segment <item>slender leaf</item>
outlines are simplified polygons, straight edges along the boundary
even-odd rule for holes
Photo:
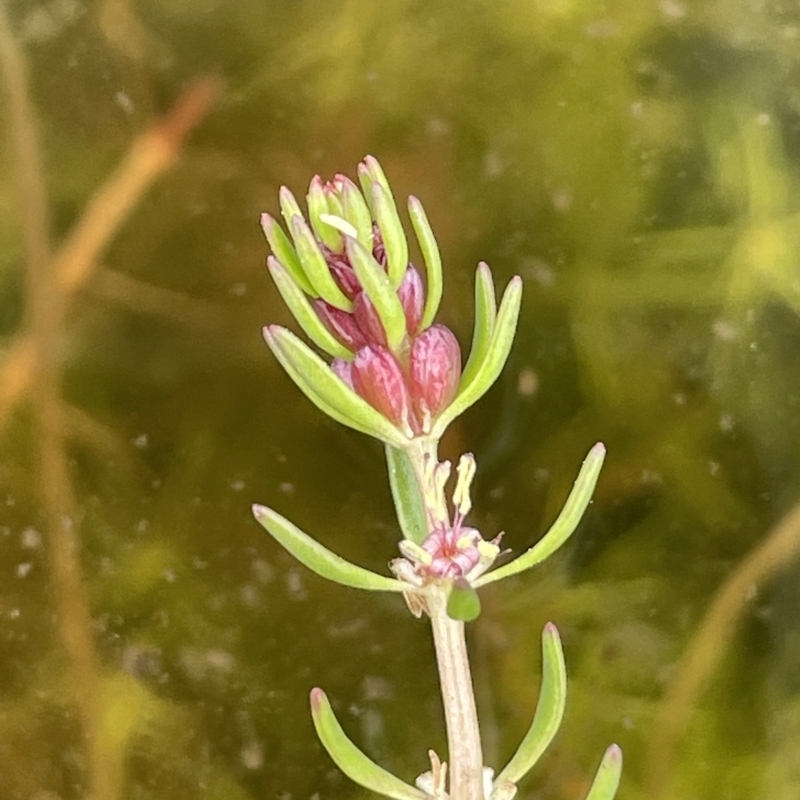
[[[329,203],[321,180],[318,175],[311,182],[307,196],[308,217],[312,228],[318,239],[334,252],[341,252],[343,245],[343,240],[338,230],[325,222],[323,217],[330,213]]]
[[[449,593],[446,608],[446,613],[451,619],[464,622],[474,621],[480,614],[481,608],[481,603],[476,591],[464,578],[455,581]]]
[[[267,240],[274,255],[285,267],[295,282],[307,294],[317,298],[318,293],[314,290],[304,272],[295,250],[288,237],[276,220],[264,212],[261,216],[261,226]]]
[[[475,277],[475,320],[472,344],[469,357],[461,377],[460,386],[469,386],[485,359],[490,346],[497,315],[495,292],[491,272],[487,264],[481,262],[478,266]]]
[[[316,345],[331,355],[348,359],[352,357],[352,353],[333,336],[314,310],[306,295],[294,281],[285,266],[271,255],[268,259],[268,269],[285,303],[303,330]]]
[[[372,186],[374,215],[380,230],[387,258],[389,280],[395,292],[403,280],[408,264],[408,245],[401,221],[394,203],[380,184],[376,183]]]
[[[394,800],[425,800],[426,796],[422,791],[406,783],[378,765],[353,744],[344,732],[334,714],[326,695],[322,689],[316,688],[312,690],[310,700],[313,720],[319,739],[339,769],[353,781],[369,790]]]
[[[438,311],[442,296],[443,287],[442,264],[440,252],[431,227],[421,203],[417,198],[412,196],[408,200],[408,209],[411,221],[420,245],[426,269],[426,299],[420,324],[419,330],[423,330],[431,325]]]
[[[279,191],[279,201],[283,218],[288,228],[291,232],[291,219],[295,216],[303,217],[303,213],[292,192],[287,187],[282,186]]]
[[[292,379],[309,399],[326,414],[341,423],[398,447],[408,445],[409,439],[386,418],[364,400],[331,371],[329,366],[301,340],[290,331],[279,326],[269,326],[264,329],[264,337],[273,353]]]
[[[612,744],[606,750],[597,773],[585,800],[613,800],[620,782],[623,762],[622,751],[618,745]]]
[[[290,228],[300,261],[309,280],[319,296],[332,305],[344,311],[352,311],[353,305],[336,283],[325,258],[311,230],[305,220],[298,215],[291,218]]]
[[[333,553],[281,515],[269,508],[255,504],[252,509],[255,519],[290,553],[305,566],[322,577],[346,586],[374,591],[393,591],[400,592],[407,588],[402,582],[373,572],[353,564]]]
[[[367,249],[357,240],[347,237],[346,244],[348,256],[360,283],[367,296],[374,306],[382,323],[390,350],[397,351],[406,334],[406,318],[402,304],[386,272]]]
[[[537,762],[557,733],[563,717],[566,701],[567,682],[564,657],[557,629],[552,623],[547,623],[542,633],[543,673],[539,699],[532,724],[516,752],[507,765],[498,776],[497,781],[509,780],[516,785]]]
[[[338,179],[341,185],[340,191],[343,203],[343,217],[354,226],[358,233],[358,240],[371,254],[373,246],[373,225],[372,214],[363,196],[356,185],[348,178],[342,176]]]
[[[502,370],[512,346],[518,320],[521,300],[522,284],[519,278],[515,277],[510,282],[501,301],[490,344],[482,361],[477,367],[469,384],[462,383],[456,397],[435,422],[431,433],[432,437],[441,437],[449,424],[474,403],[492,386]]]
[[[600,473],[606,452],[603,443],[596,443],[589,452],[584,461],[579,474],[562,510],[548,532],[530,549],[511,562],[478,578],[473,584],[477,587],[482,586],[521,572],[542,562],[564,544],[577,527],[589,503]]]
[[[411,460],[405,451],[387,444],[385,448],[389,479],[396,512],[403,537],[420,545],[427,535],[427,526],[425,506]]]

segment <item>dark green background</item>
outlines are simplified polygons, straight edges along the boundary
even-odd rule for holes
[[[324,582],[291,561],[250,518],[251,502],[270,504],[336,551],[380,571],[395,554],[397,535],[379,446],[323,418],[286,378],[260,339],[261,324],[290,322],[268,277],[258,214],[277,211],[277,189],[284,183],[301,196],[313,174],[351,174],[367,152],[379,157],[399,198],[414,192],[424,203],[445,258],[445,296],[440,316],[467,346],[471,335],[473,271],[479,259],[491,264],[498,287],[519,273],[526,282],[519,334],[504,376],[488,397],[456,423],[443,449],[451,457],[472,449],[479,460],[475,524],[517,552],[534,542],[557,513],[587,449],[601,439],[610,451],[592,508],[565,552],[540,569],[483,591],[484,614],[469,632],[488,763],[499,769],[523,734],[536,704],[540,627],[550,618],[562,631],[572,683],[564,728],[520,797],[581,800],[605,745],[620,742],[627,762],[619,798],[796,798],[800,779],[800,595],[793,564],[755,589],[668,761],[669,784],[653,785],[654,720],[684,651],[723,581],[799,499],[800,458],[800,6],[789,1],[699,0],[463,0],[232,0],[6,2],[14,33],[27,54],[56,237],[64,236],[133,141],[198,75],[220,75],[225,85],[212,112],[188,140],[179,162],[144,198],[102,258],[102,267],[136,280],[128,292],[111,292],[101,270],[76,298],[60,345],[64,400],[109,433],[110,448],[79,437],[70,443],[70,472],[81,510],[82,563],[119,744],[126,798],[311,800],[360,796],[317,745],[307,710],[308,690],[323,685],[349,734],[375,758],[408,780],[425,768],[427,747],[445,748],[429,632],[395,597],[371,596]],[[10,800],[70,800],[84,796],[85,764],[76,716],[67,698],[28,415],[23,403],[0,434],[0,793]],[[23,331],[24,252],[10,143],[0,155],[0,331],[6,343]]]

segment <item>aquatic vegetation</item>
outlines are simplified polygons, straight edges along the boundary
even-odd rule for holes
[[[292,240],[269,214],[262,215],[262,228],[273,252],[268,265],[278,289],[306,335],[332,360],[330,364],[285,327],[270,325],[263,334],[274,355],[309,400],[335,420],[383,441],[401,538],[398,557],[389,564],[394,578],[374,573],[341,558],[272,509],[257,504],[252,510],[259,523],[300,562],[321,576],[352,588],[402,593],[412,615],[429,617],[433,633],[448,737],[448,760],[429,750],[431,768],[410,785],[377,765],[346,736],[321,688],[311,691],[311,711],[319,738],[338,767],[360,785],[394,800],[510,800],[557,732],[566,704],[566,670],[558,630],[549,622],[542,632],[543,673],[537,710],[529,730],[510,761],[497,773],[485,765],[463,626],[481,613],[477,588],[537,566],[560,547],[575,530],[591,498],[606,453],[602,443],[591,448],[564,508],[549,531],[530,550],[499,567],[501,534],[490,540],[464,523],[472,508],[471,485],[478,465],[470,452],[460,457],[455,485],[448,504],[447,487],[453,465],[438,458],[438,445],[448,425],[491,388],[507,360],[518,322],[522,283],[513,277],[497,304],[491,271],[485,263],[477,267],[475,283],[475,322],[471,353],[462,373],[458,340],[445,326],[434,323],[442,291],[442,266],[437,244],[420,201],[411,196],[407,206],[425,265],[425,288],[409,256],[409,248],[390,186],[377,160],[368,156],[358,167],[361,190],[343,174],[326,183],[314,177],[307,196],[309,223],[288,188],[280,189],[281,210]],[[607,749],[586,800],[610,800],[615,796],[622,767],[621,749],[615,744]]]

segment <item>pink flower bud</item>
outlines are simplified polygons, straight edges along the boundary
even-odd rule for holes
[[[380,346],[366,346],[358,351],[353,362],[351,371],[353,386],[356,392],[371,405],[392,422],[404,428],[408,428],[409,406],[408,390],[400,366],[389,350]]]
[[[354,307],[353,316],[368,344],[386,346],[387,344],[386,336],[383,325],[377,312],[373,304],[364,291],[358,293],[354,299]]]
[[[337,285],[348,298],[352,301],[361,290],[361,286],[350,263],[344,255],[334,253],[326,248],[322,249],[331,272]]]
[[[354,352],[366,345],[367,342],[358,325],[353,314],[341,310],[320,299],[313,300],[313,307],[319,317],[328,329],[342,345]]]
[[[333,359],[331,366],[331,370],[348,386],[353,390],[352,369],[352,362],[337,357]]]
[[[423,431],[427,433],[431,421],[451,402],[456,392],[461,373],[461,358],[459,345],[453,333],[443,325],[436,324],[423,331],[413,342],[410,357],[410,390],[412,405],[422,424]]]
[[[403,306],[406,318],[407,330],[410,336],[415,336],[418,330],[422,315],[425,301],[423,285],[420,275],[413,265],[409,265],[397,292]]]
[[[373,224],[373,256],[380,265],[385,269],[387,268],[387,259],[385,247],[380,229],[377,224]]]

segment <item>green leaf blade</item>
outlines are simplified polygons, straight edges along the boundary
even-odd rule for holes
[[[327,364],[302,341],[290,331],[279,326],[267,326],[264,330],[264,338],[271,350],[288,374],[301,390],[319,409],[338,422],[398,447],[407,446],[410,440],[407,436],[335,375]]]
[[[300,326],[313,343],[332,356],[348,359],[352,358],[352,353],[333,336],[314,310],[306,295],[295,282],[291,274],[279,260],[271,255],[268,259],[268,269],[278,290],[287,306]]]
[[[313,720],[319,739],[339,769],[353,781],[369,790],[394,800],[425,800],[426,796],[422,791],[406,783],[378,765],[366,756],[345,734],[334,714],[326,695],[322,689],[316,688],[311,691],[310,700]]]
[[[587,795],[585,800],[613,800],[620,782],[623,762],[622,750],[618,745],[612,744],[605,752],[598,771]]]
[[[469,357],[461,376],[460,386],[467,386],[471,383],[484,360],[491,343],[497,315],[496,300],[494,286],[490,269],[485,262],[481,262],[478,266],[475,277],[475,320],[472,343]]]
[[[389,347],[395,353],[406,335],[406,318],[402,304],[386,272],[367,249],[357,240],[347,237],[346,248],[349,259],[361,286],[374,307],[383,325]]]
[[[387,465],[391,490],[398,519],[403,537],[420,545],[428,533],[425,505],[414,470],[412,462],[406,451],[387,444],[385,445]]]
[[[538,761],[555,736],[562,721],[566,703],[567,683],[565,661],[557,629],[552,623],[547,623],[542,634],[543,674],[539,698],[533,721],[529,730],[512,758],[497,778],[497,782],[508,780],[516,785]]]
[[[419,243],[426,269],[426,299],[419,328],[420,332],[430,326],[433,322],[440,305],[443,289],[442,261],[439,248],[421,202],[414,196],[408,198],[408,210],[412,225]]]
[[[378,574],[347,561],[326,548],[285,518],[270,508],[255,504],[252,509],[254,517],[267,532],[292,555],[306,567],[322,577],[345,586],[373,591],[386,591],[401,592],[407,587],[402,582]]]
[[[605,446],[598,442],[589,452],[584,461],[579,474],[562,510],[549,530],[534,546],[511,562],[478,578],[474,583],[477,588],[526,570],[544,561],[566,542],[575,530],[591,500],[606,453]]]
[[[446,408],[435,422],[432,431],[432,436],[441,437],[449,424],[479,399],[495,382],[507,360],[514,338],[518,321],[521,302],[522,283],[520,277],[515,277],[509,283],[500,304],[490,343],[480,364],[476,366],[467,383],[462,379],[457,395],[451,405]]]

